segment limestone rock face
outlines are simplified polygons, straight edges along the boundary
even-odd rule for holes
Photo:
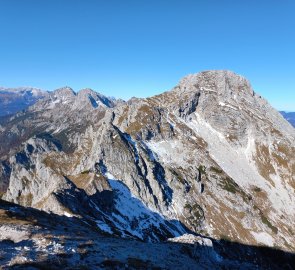
[[[96,224],[97,228],[105,233],[151,241],[158,241],[176,237],[180,241],[187,238],[180,236],[197,234],[215,239],[224,239],[249,245],[264,245],[294,252],[295,202],[295,129],[261,97],[255,93],[247,79],[228,71],[207,71],[185,77],[172,90],[150,98],[142,99],[134,98],[126,102],[110,99],[89,89],[81,90],[77,95],[69,88],[58,89],[25,111],[16,115],[1,124],[0,139],[6,143],[0,145],[0,181],[4,199],[9,201],[62,215],[75,216]],[[204,243],[202,237],[197,242]]]

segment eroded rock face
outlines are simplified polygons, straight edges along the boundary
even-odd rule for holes
[[[126,102],[112,100],[87,89],[76,94],[68,87],[51,93],[50,97],[37,103],[26,112],[17,115],[1,126],[0,137],[7,142],[0,150],[2,163],[1,178],[2,188],[5,192],[3,199],[64,215],[78,216],[96,222],[98,228],[107,233],[153,241],[157,241],[190,233],[206,235],[216,239],[225,239],[251,245],[260,244],[279,247],[285,250],[294,251],[295,203],[295,130],[266,101],[255,93],[246,79],[229,71],[208,71],[186,77],[171,91],[146,99],[132,99]]]

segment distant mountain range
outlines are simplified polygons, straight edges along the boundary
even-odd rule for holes
[[[0,116],[10,115],[23,110],[34,104],[39,100],[49,95],[49,92],[36,88],[28,87],[10,88],[0,87]],[[290,112],[280,111],[280,112],[286,120],[290,122],[293,127],[295,127],[295,112]]]
[[[48,95],[48,92],[35,88],[28,87],[12,88],[8,88],[0,87],[0,116],[9,115],[9,114],[13,114],[26,108],[33,104],[40,99],[43,98]]]
[[[284,116],[285,119],[291,123],[294,128],[295,126],[295,112],[288,112],[283,111],[279,112]]]

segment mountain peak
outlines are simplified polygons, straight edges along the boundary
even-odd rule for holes
[[[80,90],[79,89],[78,96],[80,93],[80,95],[84,94],[83,95],[87,94],[91,94],[89,95],[94,94],[98,94],[98,92],[90,88],[84,88]]]
[[[66,97],[75,96],[76,94],[72,88],[67,86],[63,87],[57,89],[52,92],[52,94],[58,96],[62,97]]]
[[[84,98],[82,99],[92,97],[94,98],[95,97],[103,97],[105,96],[101,94],[94,90],[90,88],[86,88],[79,90],[77,94],[77,96],[80,98]]]
[[[188,75],[181,79],[178,85],[182,90],[198,90],[201,92],[206,92],[210,91],[212,93],[214,92],[220,95],[234,94],[238,94],[238,95],[243,93],[247,95],[253,95],[255,94],[252,88],[250,82],[246,78],[231,71],[227,70],[210,70],[208,71],[204,71],[199,73],[193,74]]]
[[[86,104],[90,102],[93,108],[97,108],[100,105],[108,107],[113,107],[115,103],[115,100],[112,99],[107,97],[102,94],[97,92],[94,90],[89,88],[85,88],[85,89],[80,90],[77,95],[78,99],[78,103],[84,103],[86,100]]]

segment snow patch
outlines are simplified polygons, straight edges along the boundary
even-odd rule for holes
[[[228,107],[235,110],[237,110],[239,109],[229,104],[225,104],[224,102],[219,102],[219,105],[223,107]]]
[[[270,247],[272,247],[274,244],[274,240],[272,236],[265,232],[259,232],[259,233],[251,231],[252,236],[253,235],[257,242],[261,243]]]
[[[97,226],[103,231],[108,233],[113,234],[113,232],[111,228],[105,223],[101,221],[96,221]]]
[[[68,217],[73,217],[73,215],[65,211],[64,212],[63,214]]]
[[[167,141],[164,140],[160,141],[152,141],[146,142],[146,144],[153,152],[156,157],[156,159],[161,159],[164,163],[168,164],[173,163],[180,164],[184,162],[189,156],[184,150],[183,144],[180,141],[176,140],[171,140]]]
[[[185,232],[185,230],[178,221],[174,220],[168,220],[163,217],[160,213],[153,211],[146,206],[140,199],[133,195],[127,186],[121,181],[116,179],[111,173],[107,172],[106,176],[112,189],[116,194],[115,205],[116,211],[113,212],[112,215],[107,217],[117,228],[141,239],[151,241],[155,240],[159,240],[155,233],[157,232],[161,232],[163,227],[164,228],[169,231],[173,236],[178,236]],[[150,233],[152,229],[154,234]]]

